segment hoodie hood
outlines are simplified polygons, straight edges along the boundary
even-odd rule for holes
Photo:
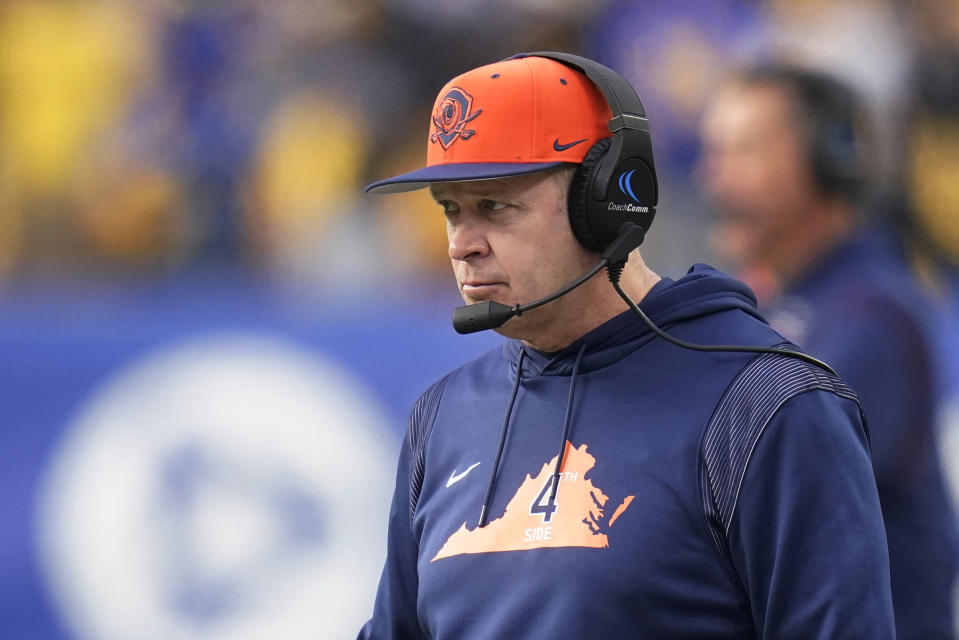
[[[739,310],[761,320],[755,295],[745,284],[705,264],[696,264],[679,280],[663,278],[651,289],[638,305],[656,325],[665,330],[674,325],[701,317],[733,309]],[[629,309],[577,339],[559,352],[548,353],[529,348],[518,339],[509,339],[503,346],[503,355],[511,364],[514,374],[520,351],[525,349],[526,357],[523,367],[525,375],[571,375],[579,352],[586,345],[579,368],[579,372],[587,372],[602,368],[619,360],[657,336]]]

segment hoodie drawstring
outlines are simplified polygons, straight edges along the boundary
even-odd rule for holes
[[[526,355],[525,349],[521,349],[517,363],[516,376],[504,419],[499,444],[494,461],[485,497],[482,506],[478,525],[481,529],[487,525],[488,510],[492,497],[504,447],[508,434],[509,424],[522,375],[523,365]],[[585,342],[577,354],[571,375],[570,385],[561,441],[552,478],[549,501],[550,505],[555,499],[570,430],[575,389],[579,370],[587,346]]]
[[[508,432],[509,423],[515,401],[522,377],[523,365],[526,355],[525,349],[521,349],[517,363],[516,374],[513,389],[507,407],[505,416],[502,427],[499,445],[495,457],[485,497],[482,506],[478,526],[481,528],[487,524],[487,511],[490,503],[501,458]]]
[[[555,498],[558,487],[560,474],[566,450],[566,445],[569,435],[574,395],[579,368],[587,346],[584,342],[578,353],[572,370],[570,386],[564,422],[562,438],[553,475],[553,481],[551,485],[549,503],[552,504]]]

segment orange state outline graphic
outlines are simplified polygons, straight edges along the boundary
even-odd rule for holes
[[[577,448],[567,441],[553,512],[549,521],[545,520],[543,505],[548,499],[548,489],[557,457],[545,463],[535,478],[528,475],[509,502],[503,516],[489,522],[486,527],[468,529],[465,521],[448,539],[431,561],[464,554],[527,550],[536,548],[567,547],[608,548],[607,531],[630,505],[635,496],[629,495],[607,516],[609,498],[584,475],[596,465],[596,458],[588,453],[586,443]],[[533,513],[534,505],[540,505],[540,512]]]

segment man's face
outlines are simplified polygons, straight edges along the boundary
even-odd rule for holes
[[[452,266],[462,298],[469,304],[490,300],[511,306],[540,298],[573,281],[594,264],[598,257],[584,249],[573,236],[567,217],[568,176],[560,170],[499,179],[434,184],[431,188],[433,196],[444,207]],[[510,337],[531,338],[549,322],[561,322],[586,302],[574,293],[543,308],[537,309],[509,321],[499,332]]]
[[[802,225],[816,193],[808,162],[786,92],[776,87],[730,85],[721,91],[704,116],[702,131],[703,145],[702,167],[706,190],[719,216],[712,233],[711,243],[718,256],[737,267],[745,269],[776,270],[776,259],[780,243],[787,241],[798,225]]]

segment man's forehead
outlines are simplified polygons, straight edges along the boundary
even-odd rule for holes
[[[771,126],[787,126],[791,125],[788,96],[781,88],[773,86],[732,83],[719,91],[715,100],[705,113],[701,125],[701,134],[709,141],[728,139],[731,136],[741,137],[744,133],[753,137],[761,137],[767,135],[767,129]]]

